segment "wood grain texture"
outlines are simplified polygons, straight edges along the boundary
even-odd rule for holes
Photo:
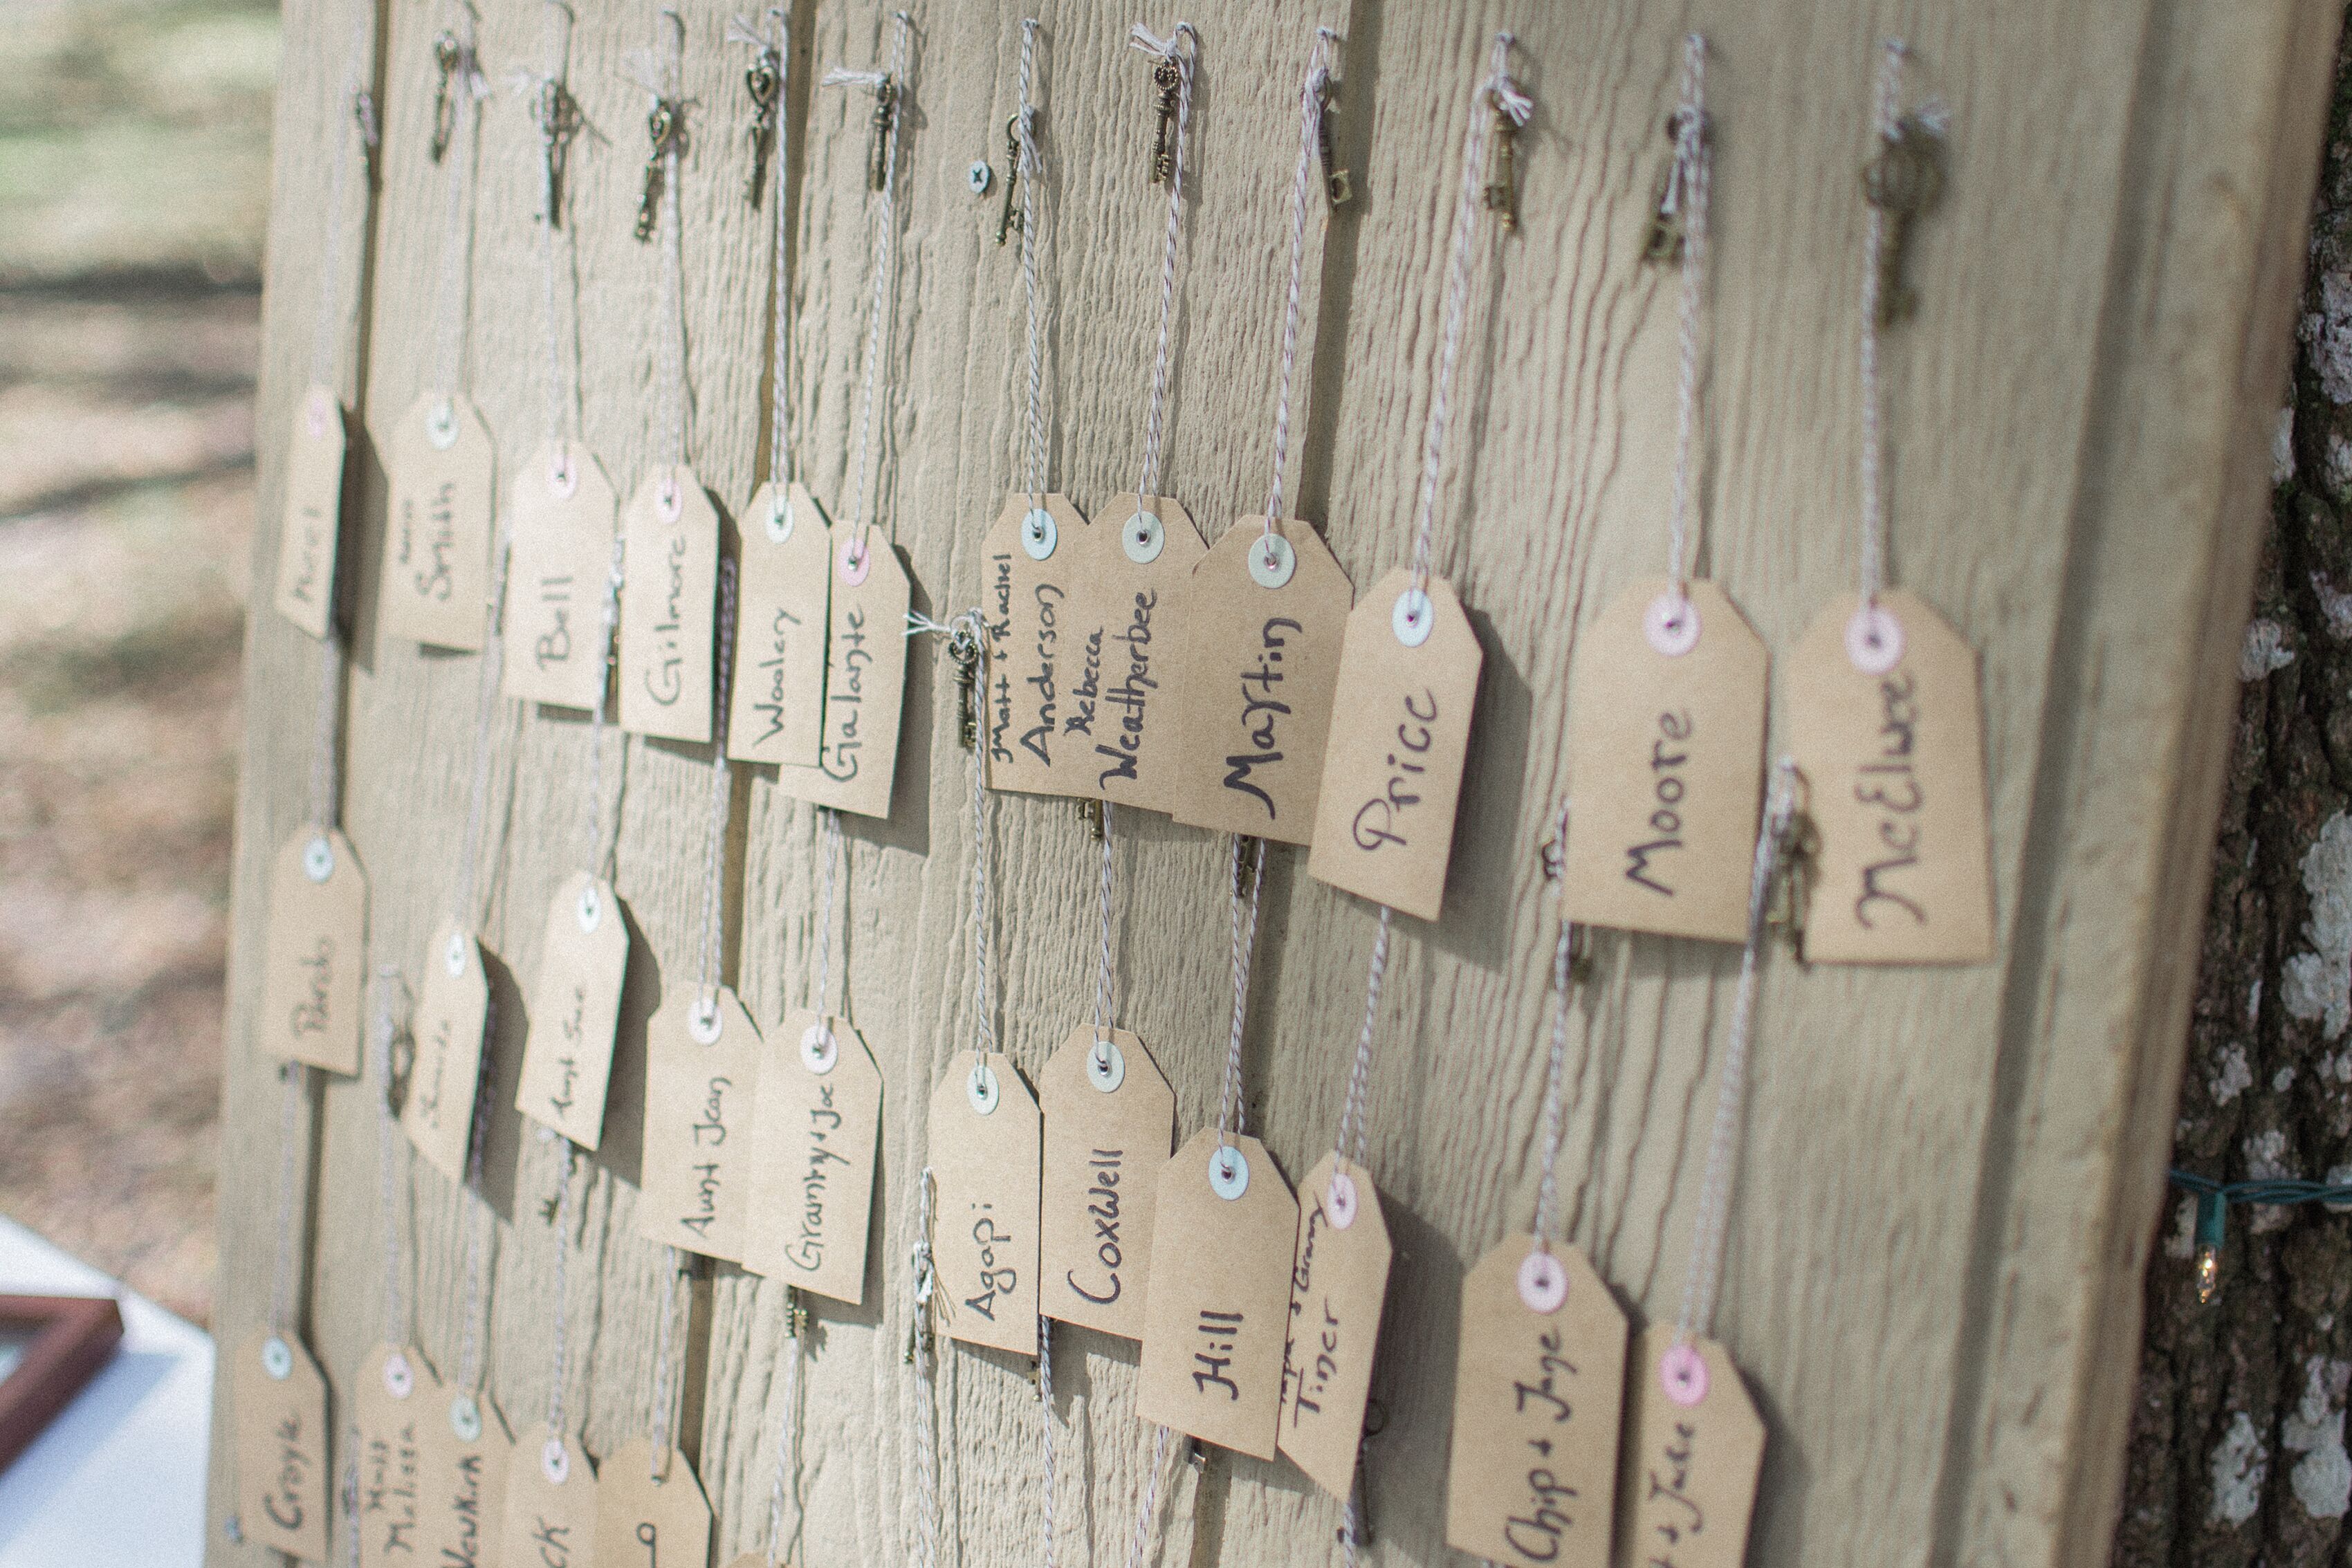
[[[1917,20],[1915,89],[1947,103],[1955,124],[1949,193],[1915,237],[1923,319],[1889,343],[1894,580],[1938,605],[1982,654],[1998,958],[1951,971],[1804,971],[1774,956],[1764,984],[1757,1075],[1717,1332],[1750,1377],[1769,1424],[1752,1561],[1762,1564],[2095,1561],[2112,1521],[2139,1262],[2157,1201],[2224,723],[2335,20],[2320,0],[2009,0]],[[1714,43],[1718,130],[1701,564],[1784,651],[1823,601],[1853,582],[1858,421],[1853,355],[1875,37],[1898,19],[1858,2],[1279,6],[1213,0],[1187,12],[1201,37],[1185,271],[1163,484],[1213,538],[1264,507],[1297,98],[1312,26],[1345,35],[1339,144],[1359,203],[1311,238],[1290,513],[1318,521],[1359,584],[1405,559],[1434,352],[1458,147],[1493,30],[1512,26],[1536,105],[1514,237],[1482,235],[1436,536],[1437,566],[1462,591],[1487,660],[1444,924],[1402,923],[1371,1085],[1371,1166],[1397,1237],[1375,1398],[1388,1419],[1366,1455],[1374,1562],[1440,1562],[1456,1300],[1464,1270],[1498,1237],[1527,1226],[1537,1184],[1549,926],[1534,849],[1564,788],[1569,661],[1580,629],[1663,556],[1675,360],[1674,289],[1636,261],[1682,36]],[[932,640],[914,651],[892,817],[851,822],[832,974],[887,1084],[867,1305],[817,1308],[796,1500],[795,1561],[824,1565],[898,1562],[912,1537],[911,1391],[901,1357],[922,1109],[940,1063],[974,1040],[968,762],[954,739],[951,674]],[[919,607],[941,616],[976,599],[980,538],[1018,470],[1018,257],[964,186],[973,158],[1003,159],[1019,13],[1001,5],[918,10],[896,328],[875,516],[906,555]],[[425,155],[436,9],[383,0],[382,186],[363,296],[359,447],[343,558],[355,563],[346,829],[373,881],[372,960],[404,967],[451,911],[470,776],[477,661],[377,642],[365,612],[383,522],[377,453],[429,373],[443,199]],[[1150,362],[1162,193],[1145,181],[1149,64],[1124,34],[1137,18],[1084,0],[1054,0],[1040,46],[1051,482],[1087,509],[1137,486]],[[567,1413],[593,1455],[644,1435],[663,1261],[635,1216],[646,1024],[667,988],[695,983],[709,749],[607,737],[608,870],[635,925],[606,1136],[578,1207]],[[1682,1284],[1734,950],[1650,936],[1603,939],[1591,1026],[1570,1053],[1577,1079],[1563,1176],[1577,1239],[1640,1321],[1670,1312]],[[553,1156],[509,1112],[541,916],[553,887],[582,868],[587,725],[500,705],[492,729],[478,929],[498,959],[487,1192],[495,1215],[488,1385],[517,1427],[548,1399]],[[786,465],[836,516],[843,506],[868,287],[867,101],[813,83],[886,45],[886,7],[801,1],[787,98]],[[691,462],[730,509],[764,476],[772,218],[742,200],[745,52],[712,0],[684,5],[692,149],[683,172]],[[234,1343],[267,1312],[278,1095],[251,1043],[268,860],[301,819],[317,645],[268,615],[250,632],[215,1324]],[[632,238],[646,104],[625,58],[653,40],[653,6],[581,0],[570,77],[593,132],[577,146],[572,181],[587,440],[625,494],[658,456],[653,251]],[[1297,852],[1276,849],[1245,1053],[1250,1124],[1295,1176],[1334,1134],[1371,933],[1360,903],[1311,882]],[[1172,824],[1122,816],[1118,1021],[1149,1041],[1176,1089],[1180,1130],[1214,1117],[1227,996],[1223,842]],[[1094,860],[1067,804],[992,800],[1002,1030],[1013,1058],[1034,1069],[1092,999]],[[470,263],[469,387],[497,438],[503,471],[543,435],[535,140],[519,99],[487,104]],[[782,1291],[731,1266],[692,1291],[683,1438],[717,1511],[721,1560],[764,1540]],[[272,438],[306,381],[346,15],[328,0],[288,6],[259,429]],[[1025,1359],[950,1352],[940,1382],[945,1561],[979,1566],[1035,1558],[1040,1522],[1039,1410]],[[309,1098],[308,1338],[340,1390],[381,1335],[373,1086],[336,1080]],[[723,976],[763,1024],[814,1000],[818,862],[811,813],[749,768],[729,826]],[[1064,1329],[1055,1340],[1062,1562],[1123,1561],[1151,1444],[1134,1418],[1133,1347]],[[1338,1523],[1336,1506],[1286,1465],[1171,1465],[1159,1561],[1315,1561]],[[446,1376],[462,1341],[465,1205],[420,1164],[404,1186],[418,1343]],[[539,57],[541,18],[524,5],[484,8],[480,53],[493,79]],[[215,1424],[215,1513],[226,1512],[226,1414]],[[262,510],[282,484],[283,448],[266,441]],[[262,530],[254,580],[274,581],[274,537]]]

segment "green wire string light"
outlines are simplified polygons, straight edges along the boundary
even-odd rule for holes
[[[2198,1293],[2201,1303],[2210,1303],[2219,1293],[2221,1254],[2227,1239],[2227,1207],[2232,1204],[2284,1207],[2315,1202],[2332,1206],[2352,1206],[2352,1184],[2335,1184],[2287,1178],[2268,1178],[2223,1183],[2174,1167],[2168,1174],[2172,1184],[2196,1197],[2195,1252]]]

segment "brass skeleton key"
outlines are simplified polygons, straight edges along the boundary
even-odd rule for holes
[[[1154,67],[1152,76],[1157,90],[1156,112],[1157,122],[1150,165],[1150,183],[1167,183],[1172,177],[1174,170],[1173,127],[1177,108],[1181,74],[1176,61],[1163,57]]]
[[[766,170],[773,142],[782,82],[781,61],[775,49],[763,49],[746,72],[745,83],[753,105],[753,120],[746,131],[751,152],[751,169],[745,193],[748,204],[757,209],[761,204],[766,183]]]
[[[683,145],[683,129],[677,107],[672,99],[658,99],[646,119],[651,149],[646,167],[644,192],[634,231],[637,241],[647,242],[653,237],[665,184],[665,157]]]
[[[1516,230],[1517,220],[1516,196],[1515,141],[1518,127],[1496,98],[1494,101],[1495,123],[1493,129],[1495,142],[1489,164],[1489,177],[1482,193],[1486,208],[1496,213],[1505,230]]]
[[[1004,203],[995,242],[1000,247],[1006,243],[1008,235],[1018,228],[1021,219],[1014,202],[1021,167],[1020,116],[1017,111],[1006,120],[1006,175],[1004,184]]]
[[[872,190],[881,192],[887,183],[891,123],[895,107],[896,84],[888,74],[885,72],[875,87],[875,103],[872,118],[873,139],[869,183]]]
[[[961,624],[950,633],[947,651],[956,671],[958,728],[959,745],[967,751],[976,749],[979,728],[976,685],[982,651],[977,638]]]
[[[1878,275],[1876,326],[1884,329],[1907,319],[1916,312],[1918,294],[1905,281],[1903,266],[1911,221],[1934,210],[1940,200],[1944,183],[1941,137],[1916,114],[1903,117],[1891,134],[1882,135],[1882,150],[1863,171],[1863,190],[1868,203],[1881,213],[1880,241],[1873,264]]]
[[[1318,111],[1317,121],[1318,149],[1328,206],[1335,208],[1346,205],[1352,198],[1351,172],[1336,167],[1335,135],[1332,124],[1332,107],[1337,98],[1335,86],[1327,78],[1317,85]]]
[[[1681,138],[1683,111],[1675,110],[1664,121],[1664,133],[1672,151],[1656,181],[1652,216],[1644,239],[1643,260],[1648,264],[1667,264],[1680,261],[1686,242],[1685,185]]]

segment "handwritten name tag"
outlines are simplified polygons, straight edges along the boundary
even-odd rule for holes
[[[803,1010],[787,1014],[763,1051],[751,1135],[750,1220],[741,1260],[746,1269],[830,1299],[860,1305],[864,1299],[879,1125],[884,1092],[882,1076],[860,1034],[843,1019]]]
[[[332,389],[313,383],[294,407],[287,452],[274,601],[277,612],[313,638],[324,639],[333,621],[341,493],[346,455],[345,413]]]
[[[1252,1457],[1269,1459],[1276,1455],[1292,1255],[1299,1207],[1286,1179],[1263,1145],[1250,1136],[1234,1136],[1226,1149],[1213,1127],[1197,1132],[1161,1168],[1159,1178],[1138,1406],[1142,1417]],[[1244,1176],[1239,1191],[1228,1197],[1212,1186],[1213,1161],[1224,1172],[1236,1154]]]
[[[379,1343],[362,1364],[353,1401],[355,1437],[358,1446],[358,1491],[356,1519],[362,1568],[420,1562],[427,1423],[440,1418],[446,1403],[439,1382],[413,1349]]]
[[[1183,674],[1177,684],[1178,739],[1172,815],[1179,822],[1290,843],[1310,843],[1353,585],[1310,524],[1277,519],[1270,548],[1263,517],[1240,518],[1194,568],[1185,595],[1176,661]]]
[[[507,1485],[514,1454],[503,1418],[488,1396],[449,1390],[427,1418],[420,1562],[429,1564],[472,1565],[494,1562],[491,1552],[505,1520]]]
[[[1993,931],[1981,725],[1976,654],[1945,620],[1915,594],[1892,590],[1879,596],[1879,610],[1901,640],[1876,643],[1877,664],[1888,651],[1899,655],[1876,673],[1857,664],[1853,648],[1858,597],[1842,595],[1809,627],[1791,657],[1789,701],[1791,747],[1807,785],[1807,810],[1819,841],[1803,938],[1807,959],[1830,963],[1976,963],[1991,956]]]
[[[1040,1289],[1044,1315],[1134,1341],[1145,1333],[1148,1268],[1152,1253],[1158,1179],[1172,1148],[1174,1092],[1139,1037],[1125,1030],[1097,1030],[1090,1023],[1075,1029],[1049,1060],[1037,1083],[1044,1119]]]
[[[590,1568],[597,1521],[597,1484],[592,1465],[576,1440],[566,1437],[551,1445],[551,1431],[542,1421],[526,1429],[516,1441],[508,1479],[499,1552],[485,1562],[500,1562],[511,1568]]]
[[[271,872],[268,931],[264,956],[263,1000],[256,1026],[257,1045],[270,1056],[309,1063],[346,1076],[357,1072],[362,1035],[366,882],[352,849],[340,831],[308,829],[297,832],[279,851]]]
[[[1685,1405],[1694,1385],[1678,1380],[1679,1397],[1669,1392],[1661,1366],[1676,1342],[1674,1324],[1656,1323],[1638,1337],[1631,1375],[1622,1482],[1631,1562],[1682,1568],[1738,1568],[1743,1563],[1766,1433],[1729,1354],[1716,1341],[1697,1340],[1687,1349],[1704,1368],[1696,1401]]]
[[[719,986],[707,1011],[693,987],[674,985],[646,1029],[648,1060],[638,1218],[639,1232],[649,1241],[740,1262],[749,1215],[752,1116],[762,1051],[760,1035],[733,991]]]
[[[656,469],[632,497],[623,515],[625,576],[619,631],[619,721],[623,729],[652,737],[700,743],[710,740],[719,526],[716,511],[691,467],[678,465]]]
[[[402,1113],[402,1124],[415,1148],[453,1183],[464,1183],[488,1018],[488,990],[479,945],[469,931],[451,922],[438,929],[425,956],[419,998],[412,1021],[414,1056]]]
[[[1563,886],[1563,915],[1578,923],[1736,943],[1744,940],[1750,866],[1759,812],[1768,661],[1764,645],[1727,595],[1712,581],[1688,580],[1678,603],[1672,582],[1663,578],[1634,584],[1611,602],[1579,643],[1572,676],[1568,751],[1570,806]]]
[[[933,1258],[937,1278],[933,1309],[942,1331],[956,1341],[1031,1354],[1037,1347],[1041,1118],[1037,1103],[1009,1056],[960,1051],[950,1058],[929,1103],[928,1134],[934,1188]]]
[[[1442,905],[1483,653],[1455,593],[1443,580],[1430,578],[1423,598],[1411,598],[1412,573],[1402,567],[1383,576],[1348,616],[1308,868],[1316,879],[1426,920],[1436,918]]]
[[[816,764],[824,724],[833,540],[826,517],[804,486],[761,485],[750,502],[742,522],[733,684],[727,732],[729,757],[755,763],[808,767]]]
[[[502,690],[510,697],[584,711],[604,704],[608,653],[604,622],[615,528],[616,494],[594,455],[572,442],[543,443],[514,478],[508,497],[512,535],[503,643]]]
[[[1285,1352],[1278,1447],[1318,1485],[1341,1500],[1351,1497],[1392,1249],[1374,1182],[1362,1167],[1327,1153],[1301,1185]],[[1347,1185],[1334,1191],[1334,1177],[1344,1177]]]
[[[635,1437],[608,1455],[598,1475],[593,1563],[600,1568],[707,1568],[712,1520],[708,1502],[688,1462],[674,1447],[663,1451],[664,1465],[657,1470],[649,1439]]]
[[[780,768],[780,787],[793,798],[871,818],[889,817],[906,678],[907,654],[906,618],[910,598],[910,582],[895,549],[875,528],[858,538],[835,529],[824,713],[815,767]]]
[[[515,1109],[586,1149],[595,1149],[600,1141],[629,940],[620,903],[610,884],[582,872],[560,884],[549,908],[534,984]]]
[[[1171,498],[1122,494],[1079,536],[1085,553],[1079,620],[1092,693],[1084,702],[1074,699],[1065,722],[1064,741],[1084,750],[1094,792],[1118,805],[1168,812],[1174,806],[1181,737],[1179,661],[1192,570],[1207,552],[1197,528],[1182,507]]]
[[[326,1563],[331,1491],[325,1382],[310,1354],[293,1336],[262,1329],[247,1337],[236,1349],[231,1375],[238,1517],[247,1542],[320,1565]]]
[[[1081,570],[1082,535],[1089,526],[1067,497],[1021,492],[1011,496],[983,540],[982,604],[985,630],[985,695],[982,726],[988,781],[992,789],[1049,794],[1094,794],[1091,746],[1064,738],[1072,714],[1100,701],[1102,649],[1096,646],[1089,677],[1085,632],[1077,629],[1073,601]]]
[[[1511,1568],[1607,1568],[1612,1547],[1620,1421],[1626,1380],[1627,1323],[1612,1293],[1580,1249],[1553,1243],[1538,1266],[1528,1264],[1542,1245],[1532,1235],[1506,1236],[1464,1279],[1449,1477],[1446,1541],[1456,1549]],[[1521,1293],[1521,1270],[1549,1265],[1549,1283],[1566,1287],[1551,1312],[1538,1311]]]
[[[488,562],[492,536],[495,451],[489,434],[469,400],[453,393],[428,392],[420,397],[394,427],[390,446],[386,531],[378,589],[378,629],[383,635],[464,651],[478,651],[484,642]]]

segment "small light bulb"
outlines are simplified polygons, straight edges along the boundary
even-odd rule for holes
[[[2205,1244],[2198,1249],[2195,1260],[2198,1295],[2200,1304],[2210,1304],[2218,1295],[2221,1287],[2219,1248]]]

